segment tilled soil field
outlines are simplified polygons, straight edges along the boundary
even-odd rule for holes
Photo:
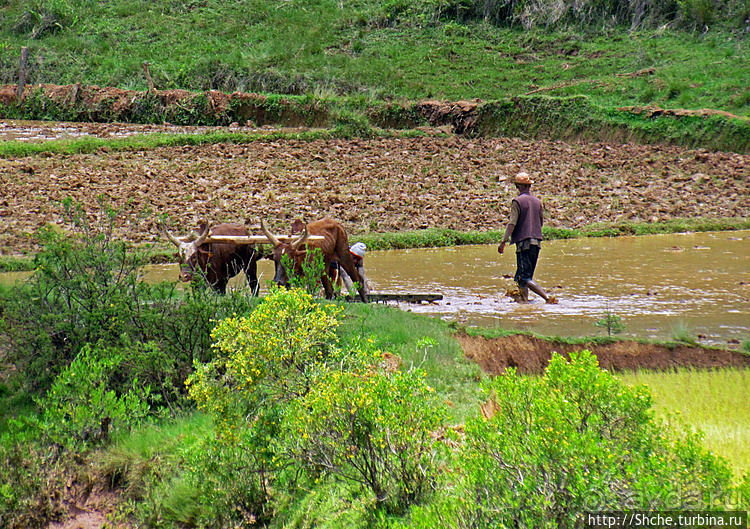
[[[98,197],[124,212],[117,220],[116,235],[136,243],[163,242],[156,225],[158,215],[167,214],[175,230],[183,234],[193,230],[202,216],[213,222],[236,221],[255,224],[263,217],[274,230],[285,231],[293,218],[301,217],[307,221],[329,216],[341,221],[351,235],[437,227],[465,231],[503,228],[515,190],[508,178],[523,169],[537,181],[533,191],[545,201],[547,225],[573,228],[604,221],[648,222],[676,218],[730,218],[750,216],[750,155],[631,144],[571,143],[500,138],[472,139],[436,133],[430,137],[363,140],[278,141],[163,148],[148,151],[110,152],[103,148],[94,154],[0,159],[0,251],[7,255],[37,250],[33,233],[48,222],[65,229],[62,201],[69,196],[91,212],[99,211]],[[114,130],[121,135],[128,125],[91,125],[91,134],[106,137]],[[149,127],[147,132],[159,132],[159,127]]]

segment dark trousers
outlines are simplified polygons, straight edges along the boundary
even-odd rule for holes
[[[526,250],[516,252],[517,262],[517,270],[514,279],[521,288],[525,287],[528,281],[532,281],[540,250],[539,246],[532,245]]]

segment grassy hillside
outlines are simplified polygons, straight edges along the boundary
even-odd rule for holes
[[[260,0],[221,1],[217,0],[111,0],[99,3],[77,0],[8,0],[0,5],[0,84],[16,83],[21,47],[29,47],[28,83],[87,84],[142,90],[148,88],[141,63],[147,60],[157,89],[242,91],[267,93],[362,96],[368,99],[497,99],[528,94],[558,96],[587,95],[594,104],[607,108],[637,105],[692,109],[710,108],[750,117],[750,102],[747,24],[750,1],[678,2],[651,0],[641,3],[639,12],[629,3],[562,2],[554,13],[549,3],[518,0],[506,3],[461,1],[433,2],[376,1],[336,2],[331,0],[275,2]]]

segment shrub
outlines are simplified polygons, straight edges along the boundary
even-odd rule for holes
[[[303,290],[312,296],[317,296],[322,288],[321,277],[325,270],[324,258],[321,249],[317,248],[313,248],[307,257],[302,260],[302,267],[300,273],[296,273],[293,260],[290,256],[286,254],[282,256],[282,265],[288,271],[289,279],[289,283],[292,288],[298,288]]]
[[[367,340],[349,344],[346,350],[339,347],[335,333],[340,309],[331,303],[316,303],[310,294],[300,290],[273,289],[249,316],[228,318],[219,323],[213,333],[218,356],[210,363],[196,365],[195,373],[188,380],[190,396],[215,419],[215,435],[192,456],[193,475],[209,518],[238,521],[261,520],[269,513],[267,502],[273,499],[272,491],[285,485],[280,481],[283,469],[286,476],[307,472],[313,480],[332,474],[354,485],[365,484],[388,511],[401,511],[409,504],[423,500],[432,486],[436,451],[432,434],[440,425],[445,412],[418,371],[388,374],[382,371],[382,354]]]
[[[44,248],[35,258],[35,271],[30,280],[20,288],[5,309],[4,314],[11,345],[11,360],[18,363],[33,388],[42,393],[58,373],[71,362],[83,345],[101,340],[113,344],[120,343],[120,337],[141,328],[131,320],[143,294],[144,285],[138,280],[139,272],[144,263],[142,256],[129,252],[127,246],[113,237],[113,228],[117,212],[102,205],[99,225],[91,225],[80,206],[67,201],[64,205],[67,218],[78,228],[78,237],[67,237],[48,227],[39,232]]]
[[[8,359],[18,367],[17,376],[22,377],[33,394],[42,395],[50,386],[54,377],[67,367],[86,344],[105,343],[127,356],[120,368],[123,377],[128,372],[145,380],[158,390],[159,400],[151,403],[172,408],[180,405],[185,392],[184,382],[195,360],[205,362],[212,359],[210,332],[217,319],[229,314],[249,312],[257,301],[248,292],[234,292],[222,297],[207,288],[194,288],[179,296],[173,284],[150,285],[141,280],[146,257],[113,236],[113,229],[121,212],[113,210],[100,201],[101,210],[92,224],[79,205],[66,200],[64,213],[76,229],[74,236],[67,236],[47,227],[39,233],[44,248],[35,256],[35,272],[26,283],[2,293],[4,304],[1,315],[10,344]]]
[[[73,482],[84,482],[88,480],[86,467],[81,464],[81,452],[106,441],[111,431],[126,430],[138,424],[149,411],[149,389],[138,384],[137,379],[127,385],[117,374],[127,357],[108,348],[86,346],[72,363],[56,377],[52,386],[45,396],[36,400],[41,414],[22,416],[19,420],[9,420],[8,430],[0,439],[0,527],[41,527],[63,512],[63,503],[68,499],[61,493]]]
[[[73,362],[58,375],[46,396],[38,401],[42,418],[36,423],[50,442],[73,448],[77,445],[93,445],[107,440],[111,429],[126,429],[138,424],[151,411],[148,402],[150,387],[141,387],[137,377],[123,387],[117,387],[115,376],[117,369],[126,358],[109,348],[85,346]]]
[[[66,484],[77,469],[70,468],[75,464],[73,458],[62,457],[60,447],[51,447],[36,440],[21,435],[16,437],[6,434],[0,438],[0,527],[11,529],[47,526],[52,517],[60,514],[62,510],[60,491],[65,489]]]
[[[700,435],[685,431],[673,431],[653,419],[651,398],[645,387],[633,388],[624,386],[617,378],[598,368],[596,358],[588,351],[571,355],[570,364],[558,355],[554,355],[544,377],[520,377],[512,369],[488,384],[487,390],[492,392],[495,411],[491,419],[474,419],[466,425],[466,450],[460,461],[466,478],[464,526],[489,527],[508,525],[519,527],[573,527],[580,523],[584,512],[606,510],[712,508],[729,490],[731,474],[725,463],[701,448]]]
[[[188,380],[190,395],[201,408],[227,420],[246,417],[254,417],[263,412],[268,406],[286,402],[309,392],[314,376],[314,371],[325,364],[332,349],[330,345],[335,342],[336,314],[341,311],[335,305],[315,303],[310,295],[298,290],[288,291],[274,288],[249,316],[228,318],[218,323],[212,334],[218,354],[216,359],[210,363],[196,365],[195,373]],[[223,436],[231,437],[231,432],[222,429]]]
[[[372,369],[362,372],[331,372],[321,379],[290,413],[287,437],[293,458],[314,474],[330,474],[368,486],[379,504],[389,512],[403,513],[408,506],[423,501],[431,490],[436,476],[435,461],[438,445],[432,435],[444,424],[445,408],[426,383],[422,372],[414,371],[390,373]]]
[[[250,426],[243,427],[236,424],[231,439],[210,437],[187,453],[190,471],[186,477],[187,483],[197,491],[193,511],[198,527],[233,527],[248,526],[269,521],[272,511],[268,506],[271,496],[271,491],[276,482],[276,469],[270,447],[276,428],[267,420],[259,420]]]
[[[195,371],[187,381],[191,398],[215,419],[216,437],[201,447],[194,457],[194,476],[210,518],[246,520],[250,518],[261,519],[265,516],[269,484],[274,483],[275,473],[284,463],[277,440],[284,407],[291,401],[309,393],[318,373],[330,361],[339,364],[345,360],[331,344],[335,341],[336,315],[340,309],[331,304],[316,304],[310,295],[298,290],[273,289],[249,316],[227,318],[219,323],[213,333],[218,356],[209,363],[196,365]]]

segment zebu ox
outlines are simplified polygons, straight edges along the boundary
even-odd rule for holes
[[[255,296],[258,292],[259,286],[257,274],[257,261],[264,256],[251,244],[205,242],[209,235],[228,236],[249,236],[250,232],[246,226],[236,223],[225,223],[212,227],[204,222],[199,225],[199,237],[193,241],[178,238],[165,229],[166,236],[178,249],[181,266],[179,279],[186,282],[193,280],[196,271],[202,274],[208,284],[216,291],[221,294],[225,294],[228,281],[241,272],[245,273],[249,287]]]
[[[325,218],[305,225],[303,232],[295,239],[288,243],[282,242],[267,229],[262,219],[260,224],[262,231],[274,247],[271,257],[275,265],[275,273],[274,282],[280,285],[287,286],[289,282],[288,272],[282,264],[282,257],[287,254],[292,260],[295,274],[303,274],[302,261],[307,258],[308,252],[316,248],[321,250],[324,262],[324,270],[321,279],[327,299],[333,298],[333,287],[327,273],[331,262],[335,257],[339,264],[359,286],[359,295],[363,303],[367,301],[363,282],[353,263],[349,248],[348,237],[343,227],[333,219]],[[311,240],[307,242],[309,235],[323,236],[323,240]]]

